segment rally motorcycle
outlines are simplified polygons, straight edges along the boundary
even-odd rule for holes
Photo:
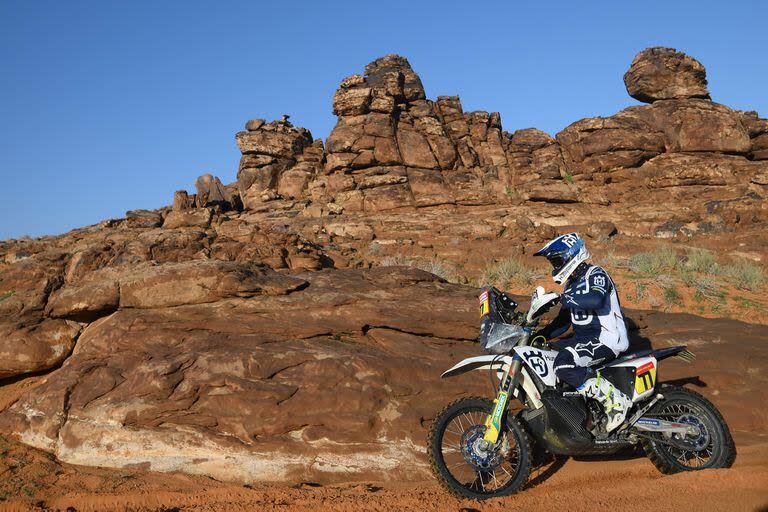
[[[519,491],[528,481],[534,458],[534,447],[555,456],[608,455],[639,445],[657,468],[665,474],[710,468],[731,467],[737,452],[727,424],[715,406],[701,395],[686,388],[658,383],[658,362],[673,356],[688,361],[694,356],[683,346],[635,352],[593,368],[598,378],[604,378],[632,399],[633,404],[624,423],[611,433],[605,431],[606,415],[599,403],[582,395],[556,378],[553,365],[557,353],[546,342],[531,338],[541,316],[559,302],[560,296],[537,287],[527,314],[517,311],[517,303],[508,295],[494,288],[484,289],[479,298],[481,318],[480,345],[488,355],[467,358],[443,373],[442,378],[457,376],[473,370],[490,370],[495,389],[498,377],[497,398],[466,397],[449,404],[436,417],[429,432],[428,453],[433,472],[441,483],[457,497],[483,499],[508,495]],[[519,407],[510,407],[512,398],[519,400]]]

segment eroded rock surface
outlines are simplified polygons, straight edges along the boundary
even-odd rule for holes
[[[281,284],[274,288],[275,272],[252,277],[255,286],[269,292],[242,299],[240,289],[214,302],[176,306],[173,300],[139,304],[124,303],[118,311],[91,324],[80,337],[77,350],[60,369],[1,416],[0,428],[18,435],[25,442],[55,453],[60,460],[81,464],[117,466],[142,463],[155,470],[180,470],[236,480],[333,479],[352,473],[396,471],[400,475],[423,475],[423,424],[447,397],[487,385],[486,381],[441,383],[438,375],[457,358],[470,353],[476,333],[474,289],[444,283],[423,271],[382,268],[368,271],[338,270],[305,273],[291,278],[276,275]],[[144,290],[155,296],[152,285]]]
[[[671,48],[653,47],[638,53],[624,77],[624,82],[630,95],[640,101],[651,103],[658,100],[689,98],[709,98],[705,68],[699,61],[683,53]]]

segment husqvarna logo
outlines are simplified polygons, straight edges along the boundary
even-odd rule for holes
[[[534,352],[529,352],[525,354],[525,357],[530,366],[536,371],[536,373],[542,377],[546,377],[549,371],[548,367],[545,361],[538,353]]]
[[[578,240],[578,239],[575,235],[571,233],[571,234],[564,235],[562,239],[561,239],[563,243],[569,247],[569,248],[574,246],[574,245]]]

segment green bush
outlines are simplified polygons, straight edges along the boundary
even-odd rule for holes
[[[725,266],[723,274],[727,276],[732,284],[741,289],[752,291],[758,291],[763,285],[765,280],[762,268],[745,260],[738,261]]]
[[[721,271],[720,267],[715,256],[712,252],[702,249],[695,248],[688,251],[685,262],[686,268],[694,272],[710,275],[719,275]]]
[[[679,268],[681,262],[675,251],[670,248],[665,246],[651,252],[638,253],[630,257],[627,263],[627,267],[632,271],[638,274],[650,276],[658,275],[659,273],[673,271]]]
[[[664,298],[667,304],[671,306],[674,305],[678,305],[682,304],[682,297],[674,286],[670,287],[664,288]]]
[[[705,299],[711,302],[723,303],[725,299],[725,293],[719,289],[715,281],[711,276],[701,276],[691,273],[687,273],[683,275],[683,280],[687,285],[695,290],[694,297],[698,300]]]
[[[528,266],[514,257],[510,257],[500,261],[488,264],[481,275],[479,285],[492,285],[501,288],[506,288],[511,283],[522,285],[530,284],[539,274],[536,269]]]
[[[380,260],[380,266],[405,266],[419,269],[433,274],[449,282],[455,283],[459,282],[459,276],[454,266],[448,262],[440,260],[436,258],[421,258],[417,257],[411,258],[399,255],[385,257]]]

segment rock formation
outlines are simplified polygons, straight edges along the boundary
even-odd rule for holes
[[[706,71],[703,65],[695,59],[683,53],[671,48],[653,47],[638,53],[624,77],[624,82],[630,95],[642,102],[651,103],[658,100],[675,99],[702,98],[709,99],[709,93],[707,89]]]
[[[504,132],[498,112],[464,112],[457,95],[428,100],[420,79],[403,56],[388,55],[369,64],[361,74],[344,78],[332,101],[338,121],[325,144],[287,120],[250,120],[235,139],[242,154],[236,182],[226,185],[210,173],[197,178],[195,194],[177,190],[171,207],[128,211],[125,216],[58,236],[0,242],[0,379],[16,380],[49,372],[0,415],[0,430],[72,463],[187,471],[242,481],[282,479],[328,481],[385,473],[389,478],[424,477],[423,443],[426,426],[440,406],[461,393],[485,391],[485,379],[441,382],[438,374],[459,358],[476,353],[475,288],[447,282],[425,271],[388,266],[412,258],[428,258],[433,272],[448,275],[444,263],[464,272],[455,282],[480,274],[489,261],[528,256],[545,240],[564,230],[580,230],[607,254],[620,245],[639,247],[654,237],[674,237],[761,258],[766,248],[764,228],[768,215],[768,122],[756,113],[736,111],[710,100],[703,65],[675,50],[654,48],[639,53],[624,78],[629,94],[651,104],[629,107],[614,115],[579,120],[553,136],[531,127]],[[765,330],[728,320],[715,321],[698,331],[668,315],[657,315],[633,333],[664,342],[691,340],[714,362],[735,344],[756,367],[765,366]],[[765,431],[765,412],[741,409],[742,388],[729,385],[744,375],[742,369],[701,366],[729,384],[717,388],[718,398],[743,420],[742,428]],[[764,374],[748,373],[748,389],[759,403],[768,388]],[[717,344],[704,342],[727,331],[733,335]]]
[[[369,63],[362,74],[344,78],[333,97],[333,110],[339,119],[324,146],[307,131],[282,120],[269,123],[258,119],[247,122],[247,130],[236,135],[242,154],[237,185],[245,209],[306,209],[305,215],[369,215],[385,211],[405,211],[442,206],[497,205],[514,204],[517,200],[595,205],[658,203],[720,195],[726,188],[733,201],[743,203],[750,194],[763,195],[768,153],[768,121],[751,112],[738,112],[709,100],[705,68],[695,59],[669,48],[650,48],[637,54],[624,78],[629,94],[652,105],[628,108],[612,116],[578,120],[553,137],[532,127],[509,133],[503,130],[499,113],[464,112],[458,96],[441,96],[435,101],[427,99],[422,83],[405,58],[393,54]],[[685,223],[705,214],[702,200],[694,205]],[[752,204],[751,217],[764,217]]]

